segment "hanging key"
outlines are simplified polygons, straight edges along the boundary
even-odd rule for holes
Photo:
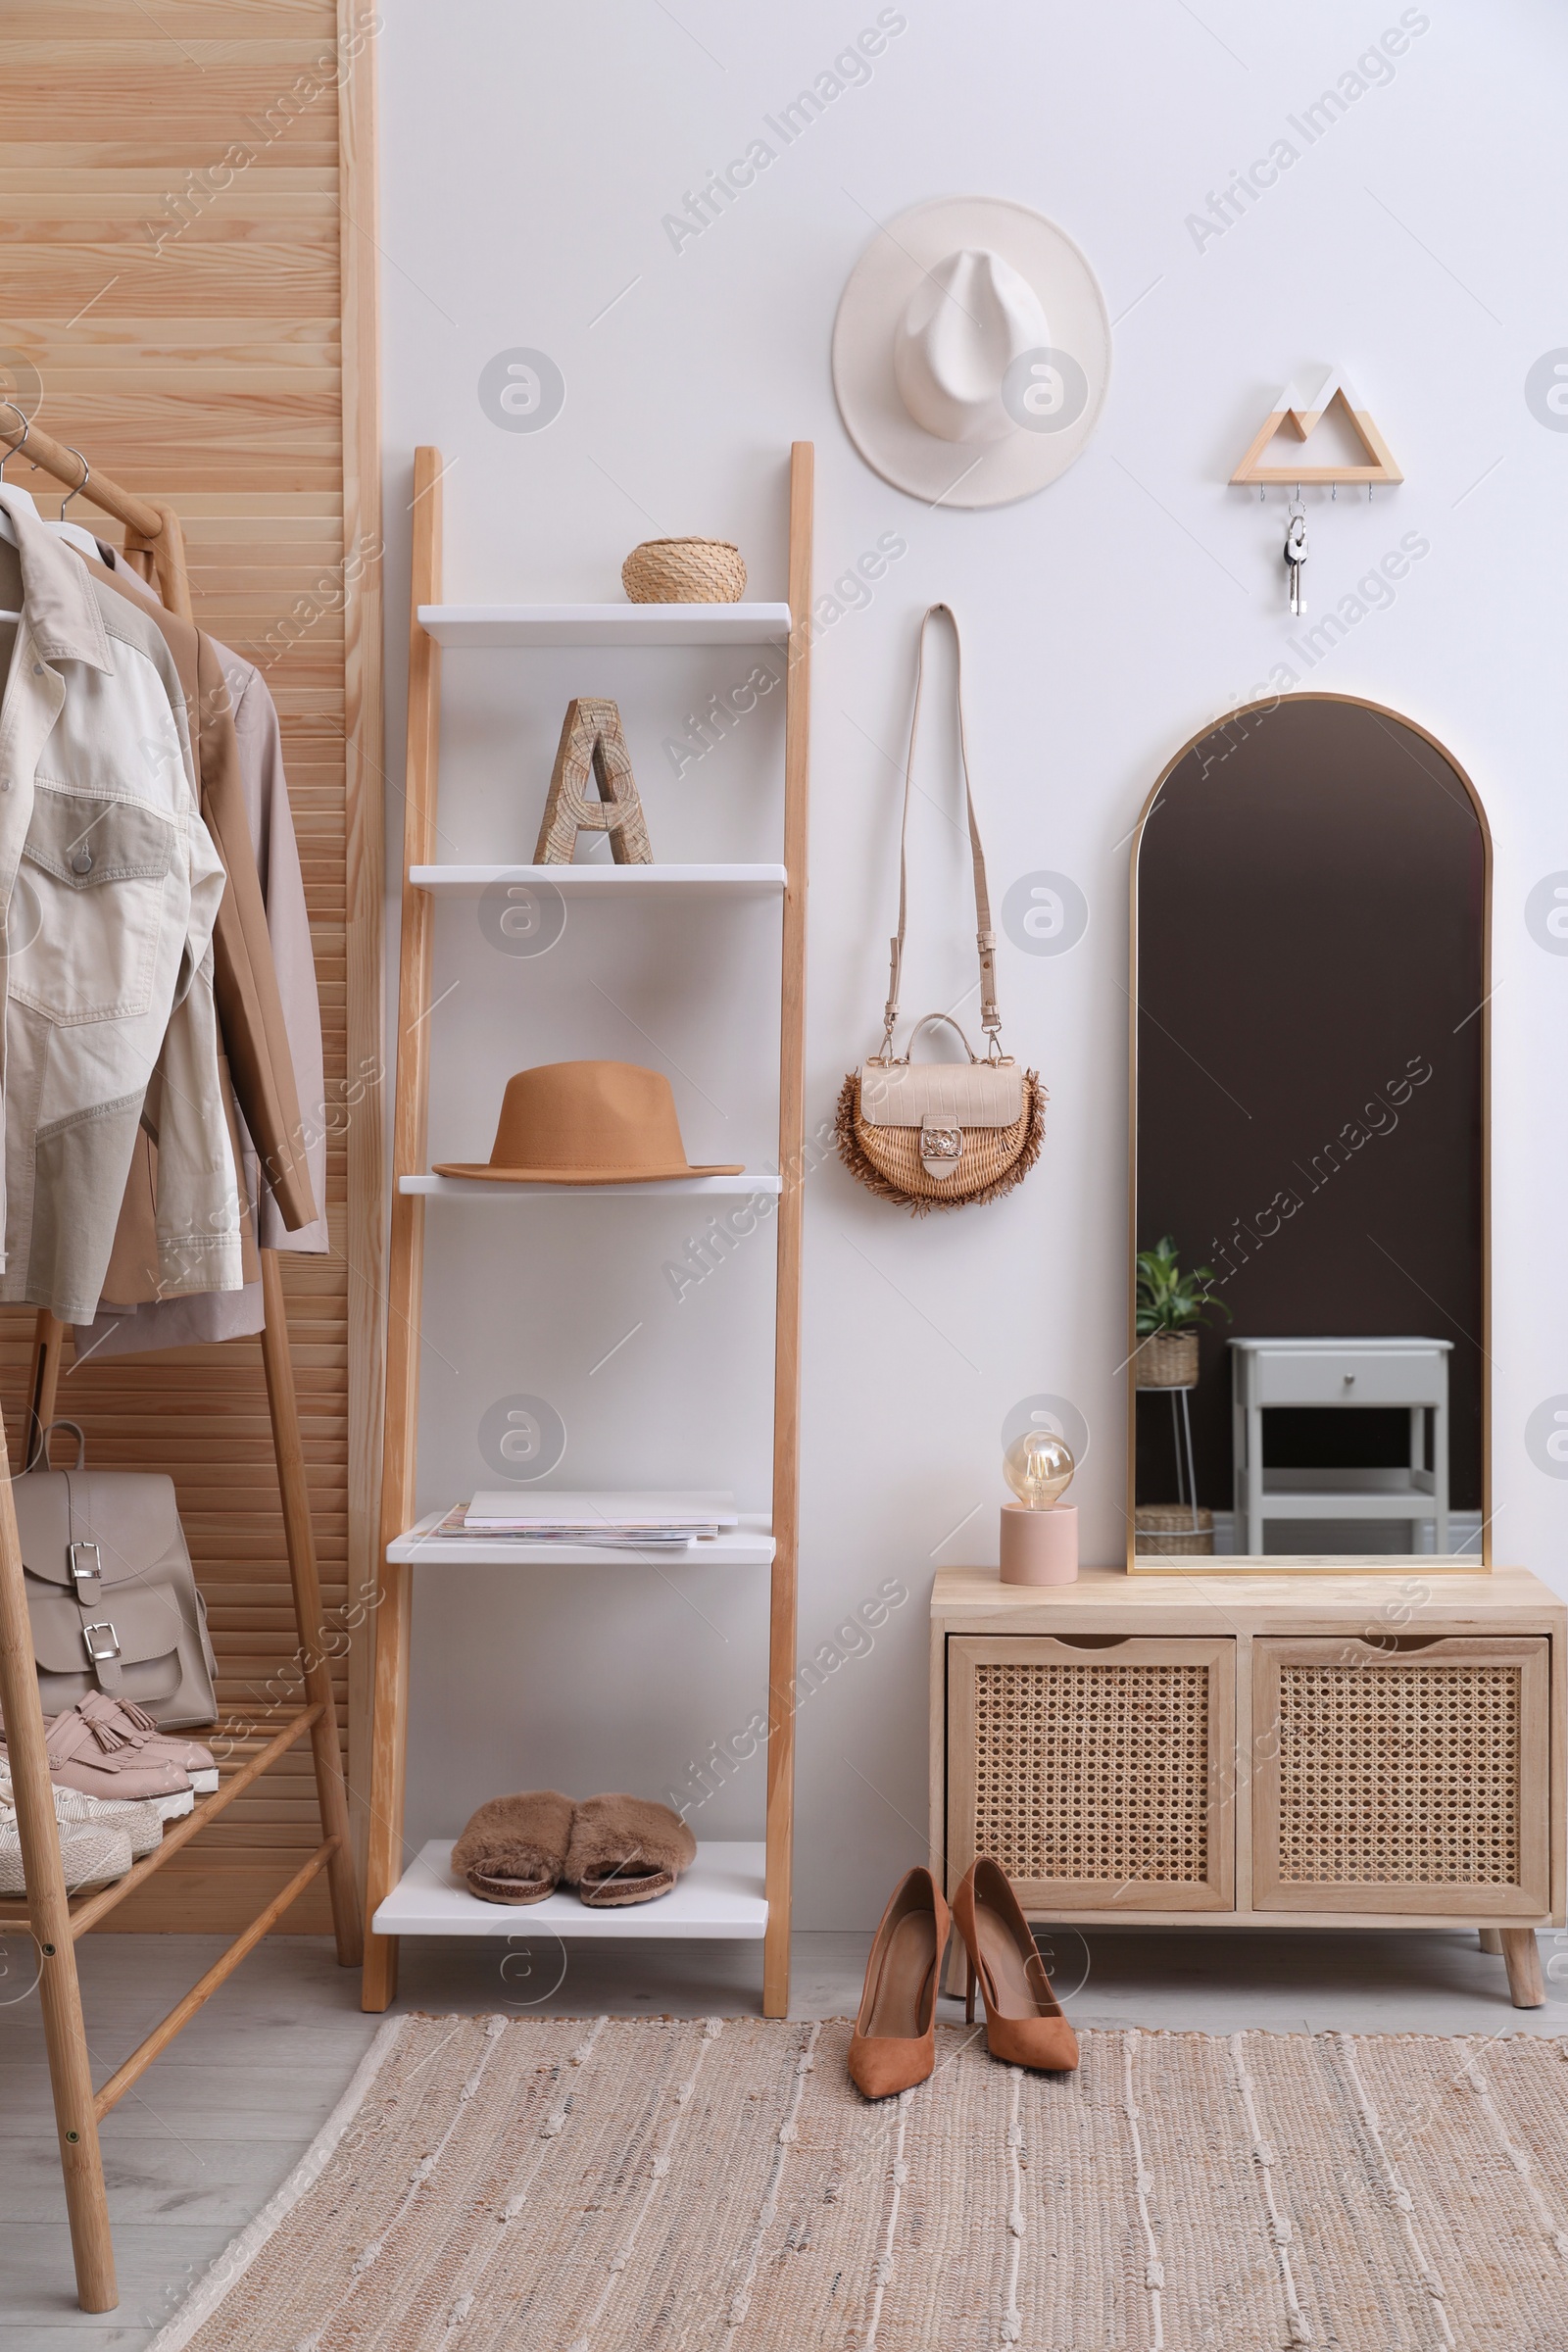
[[[1296,505],[1290,511],[1284,546],[1284,561],[1287,566],[1290,610],[1293,616],[1299,616],[1304,611],[1301,573],[1307,555],[1304,506]]]

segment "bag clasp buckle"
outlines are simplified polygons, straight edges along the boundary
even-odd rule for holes
[[[928,1174],[934,1177],[955,1172],[961,1157],[963,1147],[962,1126],[933,1121],[929,1117],[921,1124],[919,1145],[921,1160]]]
[[[73,1542],[68,1546],[69,1571],[79,1601],[85,1586],[102,1583],[101,1552],[99,1544],[93,1542]]]
[[[109,1621],[95,1621],[82,1626],[82,1636],[88,1659],[95,1666],[119,1661],[122,1654],[115,1626]],[[108,1646],[102,1649],[94,1647],[94,1635],[108,1636]]]

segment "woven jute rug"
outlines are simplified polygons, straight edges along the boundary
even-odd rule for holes
[[[1035,2077],[990,2060],[979,2034],[943,2027],[935,2079],[896,2101],[867,2105],[845,2076],[848,2024],[409,2017],[384,2028],[339,2110],[294,2176],[156,2341],[160,2352],[945,2352],[1016,2345],[1034,2352],[1323,2346],[1357,2352],[1484,2347],[1557,2352],[1568,2345],[1568,2044],[1547,2039],[1085,2033],[1076,2076]]]

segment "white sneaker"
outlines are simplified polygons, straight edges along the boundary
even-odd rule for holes
[[[100,1823],[61,1824],[58,1819],[58,1798],[62,1792],[57,1790],[57,1827],[68,1893],[92,1884],[120,1879],[130,1870],[133,1858],[130,1837],[124,1828]],[[26,1893],[19,1826],[9,1773],[0,1784],[0,1895],[17,1896]]]
[[[90,1826],[122,1830],[130,1840],[133,1857],[138,1858],[155,1849],[162,1842],[163,1823],[157,1800],[109,1799],[51,1784],[56,1820],[64,1829]],[[0,1802],[15,1803],[8,1757],[0,1749]]]
[[[124,1800],[107,1799],[56,1786],[54,1789],[55,1816],[62,1828],[84,1826],[102,1827],[122,1831],[129,1838],[133,1857],[138,1858],[156,1849],[162,1843],[163,1824],[158,1800]]]

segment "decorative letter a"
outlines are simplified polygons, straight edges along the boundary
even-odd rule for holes
[[[615,701],[602,698],[575,698],[568,706],[560,740],[534,858],[536,865],[570,864],[579,831],[609,832],[613,862],[653,864],[654,860]],[[598,801],[588,799],[590,776],[597,785]]]

